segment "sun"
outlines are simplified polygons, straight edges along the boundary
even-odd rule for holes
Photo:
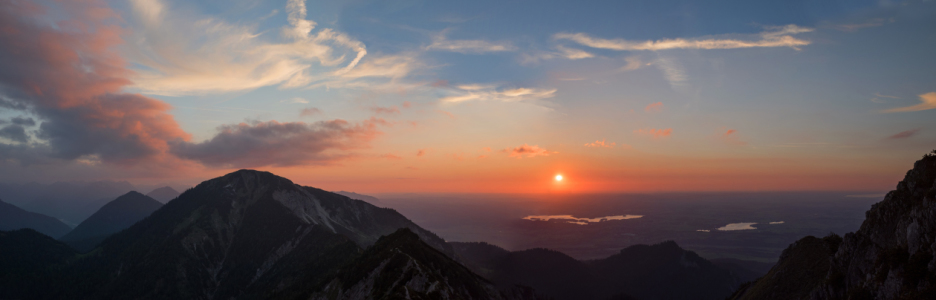
[[[556,175],[555,178],[556,181],[561,181],[563,180],[563,176],[561,175]]]

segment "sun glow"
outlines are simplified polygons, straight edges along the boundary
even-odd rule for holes
[[[563,176],[561,175],[556,175],[555,178],[556,181],[561,181],[563,180]]]

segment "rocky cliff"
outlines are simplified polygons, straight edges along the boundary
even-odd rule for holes
[[[837,242],[835,235],[821,240],[811,237],[805,238],[793,244],[786,250],[778,263],[767,275],[736,292],[735,299],[936,299],[936,233],[936,150],[915,163],[894,191],[889,192],[882,201],[874,205],[866,214],[866,219],[858,231],[847,234]]]

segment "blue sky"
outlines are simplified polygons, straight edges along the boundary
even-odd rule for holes
[[[604,2],[554,1],[196,1],[137,0],[105,3],[115,14],[123,42],[113,46],[132,73],[122,91],[140,94],[172,106],[167,112],[189,136],[184,145],[167,140],[164,153],[193,172],[191,180],[238,168],[265,168],[327,185],[377,191],[417,191],[429,182],[439,187],[433,191],[467,191],[490,185],[485,191],[549,191],[558,187],[543,180],[559,172],[572,173],[567,188],[578,191],[693,190],[887,189],[914,159],[934,148],[936,101],[936,31],[936,4],[932,1],[716,1],[608,1]],[[305,135],[301,143],[284,131],[265,138],[272,148],[240,153],[209,142],[228,132],[242,138],[248,130],[297,123],[313,133],[335,119],[369,132],[324,143]],[[92,150],[80,158],[94,163],[75,167],[73,160],[42,167],[17,165],[40,179],[60,167],[72,174],[92,167],[99,178],[126,176],[143,181],[169,180],[167,174],[136,171],[124,161],[115,167]],[[37,125],[24,145],[43,145],[41,125]],[[825,187],[814,180],[830,176],[841,178]],[[299,158],[258,160],[237,155]],[[502,186],[507,179],[516,180],[516,190]],[[24,113],[12,110],[0,114],[11,118]],[[406,183],[388,183],[400,178],[414,178]],[[26,110],[38,120],[49,117]],[[49,13],[38,20],[61,18]],[[55,10],[59,4],[39,2]],[[212,157],[220,149],[231,153]]]

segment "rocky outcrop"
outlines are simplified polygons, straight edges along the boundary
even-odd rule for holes
[[[810,253],[809,258],[804,259],[795,255],[783,256],[769,274],[738,292],[734,299],[765,299],[763,295],[782,293],[780,287],[795,284],[809,291],[788,295],[784,299],[936,299],[936,232],[936,150],[915,163],[913,168],[898,185],[866,213],[866,219],[858,231],[844,235],[840,245],[827,255],[821,258],[822,247],[802,245],[798,242],[785,251]],[[797,267],[807,267],[814,271],[821,271],[825,276],[803,277],[798,275]],[[772,285],[767,282],[780,282],[786,284]]]
[[[492,284],[437,250],[422,242],[419,237],[406,227],[392,234],[381,238],[373,247],[367,249],[353,265],[340,271],[338,277],[329,282],[325,288],[310,298],[318,300],[364,299],[540,299],[530,288],[516,287],[500,291]]]

